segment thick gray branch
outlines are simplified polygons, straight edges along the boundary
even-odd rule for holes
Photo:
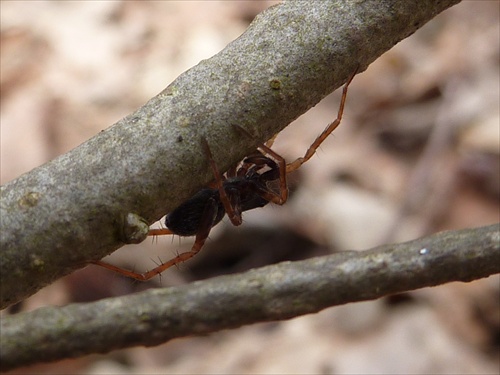
[[[49,307],[4,318],[1,324],[0,367],[4,370],[41,361],[49,361],[93,353],[104,353],[116,349],[139,345],[152,346],[180,337],[203,334],[263,321],[281,320],[319,311],[327,307],[376,298],[391,294],[454,281],[470,281],[500,272],[500,237],[499,224],[480,228],[446,232],[397,245],[388,245],[364,252],[349,252],[297,262],[287,262],[250,271],[242,274],[219,277],[179,287],[150,290],[142,293],[85,304],[74,304],[63,307]]]
[[[32,294],[45,285],[93,260],[100,259],[125,244],[142,240],[150,224],[175,207],[212,178],[200,145],[200,137],[206,137],[220,169],[224,170],[253,150],[258,142],[265,141],[342,84],[358,65],[363,70],[379,56],[444,10],[460,0],[430,0],[408,1],[393,0],[365,1],[324,0],[320,1],[292,1],[272,7],[257,17],[244,34],[211,59],[203,61],[180,76],[162,92],[136,111],[75,149],[3,186],[0,199],[1,235],[0,271],[1,307],[5,307]],[[255,135],[255,139],[243,137],[232,129],[231,124],[239,124]]]

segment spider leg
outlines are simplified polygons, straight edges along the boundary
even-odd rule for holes
[[[354,73],[350,76],[343,89],[342,96],[338,111],[337,118],[327,126],[324,130],[316,139],[311,145],[303,157],[299,157],[294,161],[286,165],[286,172],[288,173],[297,169],[311,158],[322,143],[335,129],[339,126],[342,119],[347,93],[348,87],[351,82],[359,69],[357,68]]]
[[[265,145],[270,148],[272,147],[279,133],[276,133],[273,137],[266,142]]]
[[[165,235],[176,234],[167,228],[158,228],[156,229],[150,229],[148,233],[148,236],[152,236],[153,238],[153,242],[157,240],[156,236]]]
[[[244,177],[251,171],[256,172],[262,168],[267,165],[271,170],[276,163],[271,159],[263,155],[261,151],[257,150],[252,154],[246,157],[240,164],[239,168],[237,169],[236,176],[239,177]]]
[[[268,181],[279,179],[279,186],[280,190],[279,194],[269,189],[265,188],[257,187],[256,191],[260,196],[269,201],[282,206],[288,200],[288,191],[286,175],[286,160],[266,145],[260,145],[261,152],[264,152],[271,155],[276,162],[266,156],[262,153],[245,159],[245,161],[258,167],[266,165],[272,169],[264,173],[264,175],[271,173],[274,176]],[[275,176],[275,171],[273,165],[278,171],[278,176]],[[278,167],[276,168],[276,163]]]
[[[229,198],[223,185],[223,180],[221,175],[211,153],[208,143],[205,138],[202,138],[202,145],[209,161],[212,170],[215,177],[215,185],[219,192],[220,199],[224,206],[225,211],[233,225],[238,226],[242,224],[241,210],[238,209],[238,198],[237,194],[232,194],[231,199]]]
[[[148,235],[149,236],[167,235],[174,234],[170,229],[164,228],[161,228],[157,229],[150,229]]]
[[[259,151],[263,154],[262,157],[258,156],[245,159],[256,165],[260,165],[267,164],[265,154],[269,155],[277,162],[279,171],[280,193],[277,194],[269,190],[264,190],[260,189],[258,192],[263,198],[279,205],[283,205],[288,199],[288,190],[286,174],[287,174],[287,165],[284,158],[269,147],[273,143],[276,135],[265,144],[258,145]],[[249,133],[245,129],[238,125],[233,125],[237,130],[249,137],[252,138],[254,137]]]
[[[237,173],[237,167],[236,165],[232,167],[226,172],[226,176],[229,177],[235,177]]]
[[[280,191],[280,195],[268,190],[265,196],[261,194],[263,198],[268,199],[272,202],[279,205],[283,205],[287,201],[288,197],[287,172],[287,165],[285,159],[280,155],[274,151],[269,147],[263,144],[259,145],[259,147],[262,151],[272,156],[276,161],[278,165],[279,173]],[[272,195],[267,194],[268,193]]]
[[[217,203],[214,199],[210,199],[207,204],[204,210],[202,220],[196,236],[195,241],[190,251],[178,254],[177,256],[167,262],[161,264],[149,271],[144,273],[138,273],[131,271],[100,261],[93,261],[92,263],[103,267],[131,278],[141,281],[146,281],[160,274],[167,269],[173,266],[183,262],[195,256],[202,248],[207,238],[214,223],[214,221],[217,215]]]

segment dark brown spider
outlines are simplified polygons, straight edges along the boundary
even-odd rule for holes
[[[191,198],[180,205],[166,216],[165,223],[168,229],[153,229],[148,233],[152,236],[170,234],[182,236],[195,236],[195,242],[190,251],[185,252],[145,273],[138,273],[120,268],[101,261],[94,261],[93,263],[135,279],[143,281],[148,280],[169,268],[193,257],[201,250],[212,228],[227,214],[233,225],[237,226],[242,223],[242,212],[267,205],[270,202],[280,205],[284,204],[288,197],[287,174],[297,169],[311,158],[321,144],[339,125],[342,118],[348,87],[357,72],[357,69],[348,80],[344,87],[337,117],[316,139],[303,156],[288,164],[284,159],[270,148],[273,139],[266,145],[260,144],[255,153],[247,157],[240,163],[238,168],[234,167],[229,170],[222,176],[219,171],[213,158],[207,140],[202,138],[202,146],[209,162],[215,178],[215,184],[213,188],[208,187],[201,190]],[[269,188],[269,183],[279,181],[279,193]],[[250,136],[243,128],[236,126],[238,130]]]

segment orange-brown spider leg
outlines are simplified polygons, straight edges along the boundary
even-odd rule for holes
[[[233,204],[236,202],[231,202],[223,186],[223,180],[221,175],[211,153],[208,143],[205,138],[202,138],[202,145],[209,161],[212,170],[215,177],[215,185],[219,192],[220,199],[224,206],[226,213],[233,225],[237,226],[241,225],[242,221],[241,211],[236,209],[237,205]]]
[[[160,228],[158,229],[150,229],[148,235],[148,236],[152,236],[167,235],[174,234],[172,231],[166,228]]]
[[[163,235],[171,235],[175,234],[170,229],[166,228],[159,228],[155,229],[150,229],[148,233],[148,236],[152,236],[153,238],[153,242],[154,242],[158,239],[155,237]]]
[[[217,214],[217,203],[212,199],[210,199],[203,213],[203,217],[193,245],[190,251],[179,254],[174,258],[166,262],[161,264],[149,271],[144,273],[138,273],[121,268],[101,261],[93,261],[92,263],[103,267],[131,278],[141,281],[146,281],[160,274],[167,269],[173,266],[183,262],[195,256],[202,248],[210,232]]]
[[[276,133],[272,138],[268,140],[265,144],[268,148],[272,148],[273,145],[279,133]]]
[[[306,152],[304,156],[298,158],[294,161],[286,165],[286,172],[288,173],[297,169],[311,158],[322,143],[335,129],[339,126],[342,119],[347,93],[348,87],[351,82],[359,69],[357,68],[354,73],[350,76],[343,89],[342,96],[338,111],[337,118],[326,127],[323,132],[319,135]]]
[[[124,275],[139,280],[144,280],[142,275],[138,273],[121,268],[102,261],[92,261],[91,263]],[[150,229],[148,236],[153,236],[164,235],[175,234],[167,228],[162,228],[160,229]]]

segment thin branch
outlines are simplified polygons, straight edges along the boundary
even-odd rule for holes
[[[358,66],[363,70],[378,57],[458,0],[433,0],[405,1],[395,0],[361,1],[326,0],[322,1],[290,1],[270,8],[257,17],[245,33],[212,58],[204,61],[180,76],[162,92],[136,111],[75,149],[3,186],[0,197],[1,238],[0,247],[0,295],[2,308],[28,297],[44,286],[94,260],[100,259],[125,244],[138,242],[145,238],[148,226],[182,202],[212,178],[200,145],[201,135],[207,138],[220,170],[225,170],[256,148],[257,143],[265,141],[343,83]],[[230,124],[238,124],[255,135],[255,139],[240,137]]]
[[[4,318],[0,326],[1,338],[0,362],[2,371],[43,361],[51,361],[94,353],[105,353],[115,349],[140,345],[154,346],[175,338],[202,334],[259,322],[281,320],[319,311],[325,308],[357,301],[376,299],[386,295],[456,281],[470,281],[500,272],[500,228],[498,224],[480,228],[444,232],[402,244],[382,246],[365,252],[348,252],[296,262],[286,262],[235,275],[218,277],[174,288],[155,289],[129,296],[108,299],[86,304],[74,304],[63,307],[49,307]]]

